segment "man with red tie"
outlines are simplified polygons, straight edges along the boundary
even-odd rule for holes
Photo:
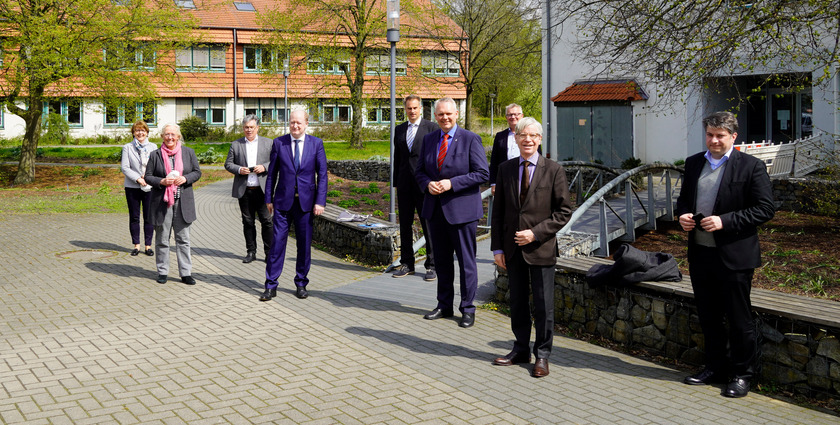
[[[476,259],[476,234],[478,221],[484,214],[481,201],[480,185],[488,180],[489,172],[484,149],[479,136],[458,126],[457,121],[459,115],[455,101],[450,98],[442,98],[435,103],[435,117],[440,129],[425,136],[416,171],[417,184],[426,192],[420,216],[428,221],[438,280],[436,308],[424,316],[428,321],[453,316],[454,286],[454,269],[453,252],[459,264],[461,300],[459,306],[462,317],[459,326],[466,328],[473,326],[475,310],[474,299],[478,283]]]
[[[314,217],[323,213],[326,202],[327,183],[327,165],[324,147],[321,139],[305,134],[308,124],[308,114],[302,110],[295,110],[290,115],[289,128],[291,133],[274,139],[271,151],[266,186],[265,200],[269,213],[273,215],[274,239],[266,263],[266,273],[265,290],[259,301],[268,301],[275,297],[278,284],[277,280],[282,273],[290,224],[294,225],[297,244],[296,274],[294,278],[296,289],[295,295],[301,299],[307,298],[308,294],[306,287],[309,281],[307,276],[311,265],[311,247]]]

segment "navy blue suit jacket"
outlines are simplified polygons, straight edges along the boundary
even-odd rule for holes
[[[439,202],[448,224],[462,224],[481,219],[484,214],[481,201],[480,185],[488,180],[489,172],[484,149],[479,136],[458,126],[450,142],[440,171],[437,166],[437,159],[440,142],[443,135],[442,131],[435,131],[425,136],[415,175],[418,185],[425,194],[421,217],[431,219],[435,207]],[[449,178],[452,185],[451,189],[439,195],[428,194],[428,183]]]
[[[286,211],[290,210],[295,198],[295,186],[297,190],[301,210],[305,212],[311,211],[315,204],[325,206],[327,189],[327,165],[323,140],[306,134],[301,154],[299,172],[295,172],[293,159],[291,135],[287,134],[274,139],[270,156],[270,162],[266,183],[265,202],[269,204],[273,203],[275,210]]]

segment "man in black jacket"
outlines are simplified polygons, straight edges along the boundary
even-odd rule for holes
[[[427,228],[426,221],[418,216],[423,203],[424,193],[417,184],[415,177],[418,156],[422,150],[423,139],[426,135],[439,129],[437,124],[422,118],[422,99],[415,95],[408,95],[404,101],[405,111],[408,121],[395,127],[394,143],[395,147],[395,160],[394,177],[398,201],[400,232],[400,264],[392,276],[397,279],[415,273],[413,225],[416,210],[423,233],[426,237],[426,260],[424,264],[426,271],[424,279],[428,281],[436,281],[436,276],[431,242]]]
[[[685,378],[684,383],[691,385],[700,385],[727,380],[728,384],[722,395],[729,397],[743,397],[749,392],[757,351],[757,341],[750,300],[750,290],[754,269],[761,265],[757,226],[771,219],[775,211],[771,183],[764,163],[753,156],[741,152],[733,147],[738,131],[738,120],[731,112],[717,112],[703,119],[707,151],[686,158],[684,182],[677,202],[677,213],[681,227],[689,233],[688,257],[690,274],[701,326],[704,334],[706,365],[701,372]]]

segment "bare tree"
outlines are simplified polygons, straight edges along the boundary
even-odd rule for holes
[[[710,88],[714,84],[729,85],[728,78],[738,75],[761,75],[764,84],[771,82],[795,90],[809,78],[814,85],[824,84],[834,76],[834,69],[840,62],[840,0],[770,0],[764,1],[726,0],[559,0],[549,2],[555,21],[567,34],[571,32],[581,59],[593,66],[596,71],[617,75],[642,75],[656,82],[661,92],[671,96],[678,96],[691,86]],[[775,73],[801,72],[805,79],[778,80]],[[741,98],[747,98],[751,93],[735,93]]]

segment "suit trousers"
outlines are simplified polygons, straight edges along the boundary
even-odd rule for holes
[[[151,246],[154,232],[154,226],[151,222],[150,201],[151,203],[151,192],[145,192],[139,188],[135,188],[125,187],[125,191],[130,220],[129,223],[130,233],[133,244],[140,244],[140,228],[141,208],[142,206],[142,213],[144,240],[146,246]]]
[[[273,238],[273,227],[272,218],[268,211],[265,201],[265,196],[260,186],[256,186],[253,188],[247,188],[244,194],[238,200],[242,218],[243,228],[246,245],[246,249],[248,253],[256,253],[257,248],[256,239],[256,218],[259,217],[264,251],[267,259],[269,254]]]
[[[426,238],[426,258],[424,264],[425,269],[435,269],[433,246],[428,229],[426,220],[419,216],[422,207],[424,195],[413,181],[408,184],[401,185],[397,187],[398,204],[400,228],[400,253],[401,251],[400,263],[406,265],[413,271],[415,267],[415,263],[413,247],[414,242],[413,225],[414,218],[416,213],[420,222],[423,234]]]
[[[733,376],[748,379],[752,378],[757,352],[757,333],[753,319],[750,298],[751,283],[754,269],[732,270],[724,266],[717,248],[693,245],[689,259],[689,271],[696,302],[700,324],[704,334],[706,367],[716,372],[727,373]]]
[[[454,266],[453,253],[457,258],[459,265],[461,299],[458,310],[462,313],[475,313],[474,300],[477,288],[476,242],[477,220],[459,224],[451,224],[447,221],[438,201],[429,224],[433,243],[434,255],[436,259],[437,285],[437,308],[446,311],[452,311],[454,298]]]
[[[297,250],[296,265],[296,273],[294,282],[297,287],[306,287],[309,282],[308,275],[311,265],[311,247],[314,219],[313,211],[302,211],[299,200],[296,196],[290,210],[286,211],[278,211],[275,206],[273,228],[274,232],[272,245],[266,261],[266,276],[265,289],[276,289],[278,285],[277,281],[282,273],[285,257],[290,225],[294,224]]]
[[[535,332],[535,341],[533,349],[533,353],[536,358],[549,358],[553,343],[554,307],[554,284],[555,266],[546,266],[530,265],[524,259],[518,247],[511,259],[506,263],[508,274],[510,294],[511,327],[515,337],[514,352],[525,353],[529,351],[530,335],[532,322],[529,298],[529,293],[533,293],[533,313]]]
[[[180,277],[191,276],[190,226],[190,223],[186,223],[181,212],[181,203],[180,199],[176,199],[174,205],[168,208],[162,225],[155,226],[156,240],[156,264],[159,275],[169,275],[170,243],[170,234],[174,229],[176,248],[176,255]]]

